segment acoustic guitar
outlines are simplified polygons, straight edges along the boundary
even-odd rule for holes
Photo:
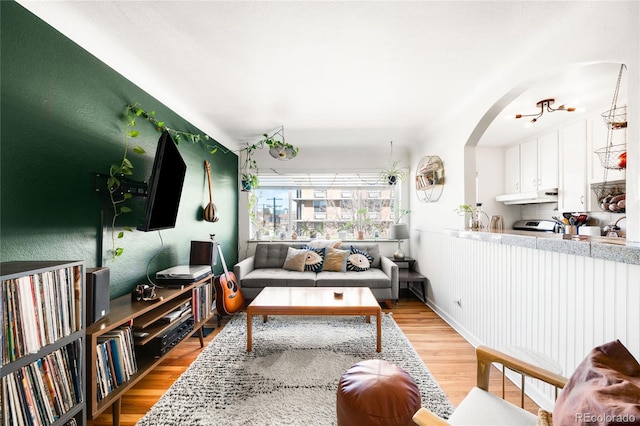
[[[214,279],[214,286],[216,294],[216,307],[218,312],[218,316],[227,316],[232,315],[242,309],[244,305],[244,298],[235,276],[233,272],[228,271],[220,245],[216,244],[223,268],[223,274],[222,274]]]

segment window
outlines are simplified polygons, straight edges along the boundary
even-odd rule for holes
[[[398,185],[390,186],[379,180],[377,174],[361,174],[269,175],[259,175],[260,185],[250,196],[254,197],[250,214],[252,237],[257,238],[266,235],[275,239],[289,239],[293,230],[302,238],[338,238],[338,232],[347,232],[347,238],[355,239],[359,229],[364,229],[366,238],[387,237],[389,226],[394,223],[394,206],[398,205],[397,195],[401,192]]]

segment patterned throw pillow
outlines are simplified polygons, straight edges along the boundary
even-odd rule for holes
[[[368,270],[370,268],[373,261],[373,257],[366,252],[351,246],[350,249],[350,254],[347,260],[347,270],[359,272]]]
[[[347,259],[350,254],[350,250],[343,250],[331,248],[326,248],[323,269],[323,271],[346,272]]]
[[[325,249],[323,248],[318,249],[314,248],[308,248],[304,251],[306,252],[305,258],[305,262],[304,271],[319,272],[323,271],[323,266],[325,254]],[[303,247],[304,250],[307,247]]]
[[[296,249],[289,247],[287,251],[287,255],[282,269],[303,272],[304,270],[307,251],[308,250]]]

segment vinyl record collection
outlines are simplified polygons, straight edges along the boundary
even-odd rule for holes
[[[192,306],[194,322],[197,323],[209,317],[212,311],[212,305],[214,301],[212,295],[212,284],[209,282],[197,287],[192,290],[193,294],[192,299]]]
[[[82,383],[80,367],[77,362],[83,355],[82,340],[75,340],[69,344],[45,356],[30,364],[24,366],[2,378],[2,391],[5,396],[3,400],[4,425],[48,425],[54,422],[76,405],[83,401]],[[76,423],[74,419],[67,425]]]
[[[41,348],[73,333],[82,328],[81,313],[81,298],[82,274],[80,266],[71,266],[6,280],[2,284],[2,301],[3,325],[5,340],[3,347],[3,366],[28,354],[37,353]]]
[[[134,340],[131,327],[124,326],[108,332],[104,334],[98,339],[96,364],[97,370],[97,399],[101,400],[123,383],[127,382],[130,378],[137,370],[137,365],[134,347]]]

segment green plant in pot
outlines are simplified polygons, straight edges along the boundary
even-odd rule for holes
[[[301,236],[308,236],[310,233],[310,226],[308,222],[300,222],[298,226],[298,235]]]
[[[255,189],[259,186],[259,180],[257,174],[257,163],[252,157],[254,151],[259,147],[255,144],[247,146],[244,150],[245,150],[245,158],[241,167],[241,181],[242,191],[251,191]]]
[[[357,210],[357,221],[358,235],[358,239],[362,240],[363,239],[370,224],[370,220],[367,216],[367,208],[362,208]]]
[[[348,221],[344,223],[338,228],[338,238],[343,240],[347,238],[349,232],[353,226],[353,223],[350,221]]]
[[[241,179],[242,191],[251,191],[256,188],[258,187],[259,183],[258,176],[252,173],[248,172],[245,172],[241,174]]]
[[[281,160],[287,160],[295,158],[299,152],[298,148],[284,141],[284,128],[283,126],[276,132],[270,136],[267,133],[263,134],[264,139],[258,143],[268,146],[270,155],[275,158]],[[278,135],[283,139],[281,141],[274,138]]]
[[[296,157],[299,151],[298,148],[284,141],[284,128],[283,125],[280,129],[270,136],[267,133],[263,134],[263,138],[256,143],[252,144],[241,150],[245,152],[245,158],[241,167],[242,191],[250,191],[256,189],[259,185],[257,174],[257,162],[253,159],[253,155],[256,150],[268,147],[271,156],[280,160],[288,160]],[[278,135],[282,140],[275,139]]]
[[[399,165],[401,161],[397,160],[393,161],[389,168],[380,171],[379,175],[380,179],[384,181],[389,185],[394,185],[401,181],[405,179],[405,173],[403,169]]]

